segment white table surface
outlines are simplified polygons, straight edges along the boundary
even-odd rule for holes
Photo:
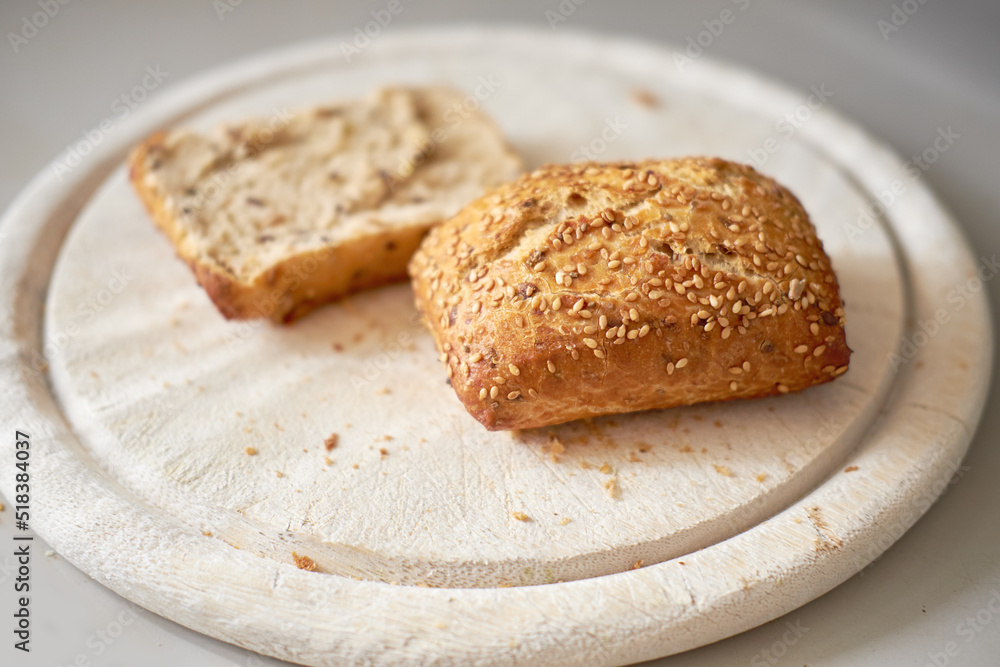
[[[635,36],[670,46],[685,45],[728,7],[735,17],[705,49],[710,56],[736,62],[804,91],[822,84],[833,93],[830,104],[895,148],[904,160],[932,146],[939,129],[949,128],[958,138],[921,176],[958,220],[976,255],[989,258],[1000,250],[1000,187],[994,155],[1000,147],[1000,5],[994,1],[880,0],[841,7],[765,0],[714,0],[699,3],[562,0],[564,7],[577,7],[557,29],[579,28]],[[37,171],[104,119],[116,117],[115,100],[141,81],[147,67],[159,67],[167,76],[150,96],[210,67],[259,50],[333,34],[351,33],[389,0],[364,3],[243,0],[176,0],[170,3],[93,1],[66,4],[15,51],[8,33],[22,33],[22,19],[41,11],[36,0],[4,0],[0,6],[0,83],[0,207],[5,207]],[[959,476],[930,512],[876,563],[827,595],[765,626],[701,649],[647,664],[669,666],[747,665],[884,666],[1000,665],[1000,423],[994,394]],[[29,656],[13,649],[14,576],[13,517],[6,499],[0,529],[0,664],[22,666],[259,666],[280,664],[200,635],[133,606],[35,542],[32,576],[32,651]],[[559,12],[560,0],[445,2],[402,0],[403,10],[385,30],[421,24],[507,22],[549,28],[548,10]],[[1000,292],[996,284],[986,282],[995,312]],[[895,5],[899,29],[889,32]]]

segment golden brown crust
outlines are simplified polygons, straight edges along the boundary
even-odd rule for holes
[[[795,391],[830,380],[846,371],[850,353],[844,335],[844,314],[834,273],[804,209],[790,192],[749,167],[710,157],[628,163],[546,166],[475,201],[449,221],[431,231],[409,265],[417,303],[430,326],[456,392],[468,411],[490,430],[538,427],[590,416]]]

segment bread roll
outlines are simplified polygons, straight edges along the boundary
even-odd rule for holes
[[[490,430],[533,428],[599,415],[792,392],[833,379],[847,371],[850,353],[845,341],[844,314],[835,274],[805,210],[790,192],[750,167],[712,158],[694,157],[685,159],[545,166],[476,200],[429,234],[409,264],[417,305],[431,329],[454,390],[471,415]]]

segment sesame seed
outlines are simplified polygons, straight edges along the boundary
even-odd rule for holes
[[[644,324],[639,330],[638,335],[640,338],[645,336],[649,333],[650,329],[650,327],[648,324]]]
[[[513,400],[517,399],[520,395],[520,391],[511,391],[507,396],[508,400]]]
[[[540,272],[544,270],[546,266],[546,262],[544,260],[538,262],[533,266],[533,270],[536,272]]]
[[[627,337],[629,340],[633,340],[637,338],[639,334],[639,330],[632,330],[627,333]]]
[[[828,365],[824,367],[823,366],[822,371],[824,373],[831,373],[836,370],[836,367],[832,365]]]
[[[798,279],[792,279],[789,284],[789,299],[796,300],[800,298],[805,288],[805,282]]]
[[[571,350],[571,357],[575,360],[579,360],[579,353],[575,348]]]
[[[592,335],[596,333],[598,331],[598,327],[592,325],[588,325],[584,327],[583,332],[586,334]]]
[[[626,293],[625,300],[628,302],[633,302],[637,300],[639,298],[637,293],[631,292],[627,294]]]
[[[578,313],[584,308],[585,304],[585,299],[581,298],[573,305],[572,310],[573,312]]]
[[[738,386],[736,381],[731,381],[729,386],[731,391],[736,391]]]
[[[728,339],[732,332],[732,328],[731,326],[727,326],[722,330],[721,335],[722,339]]]
[[[605,334],[606,339],[610,339],[616,337],[617,333],[617,328],[612,327],[612,328],[608,330]]]
[[[817,357],[821,355],[825,352],[826,348],[826,345],[819,345],[813,352],[813,356]]]
[[[594,339],[590,338],[584,338],[583,340],[584,344],[591,348],[592,349],[596,349],[598,346],[598,344]]]
[[[492,386],[489,392],[489,395],[491,399],[496,399],[499,394],[499,388],[496,386]]]
[[[731,374],[735,375],[739,375],[743,373],[743,369],[739,366],[735,366],[728,369]]]
[[[599,358],[601,359],[605,359],[606,357],[605,353],[603,351],[599,349],[595,349],[594,351],[594,355]]]
[[[787,393],[790,391],[788,387],[784,384],[779,383],[777,386],[778,391],[781,393]]]
[[[551,360],[547,360],[547,367],[550,372],[554,374],[556,372],[556,368],[554,364]]]
[[[480,388],[479,396],[480,400],[484,400],[487,397],[488,393],[486,389],[482,388],[481,390]]]
[[[560,310],[562,304],[561,299],[560,297],[556,297],[552,303],[552,309],[556,311]]]
[[[513,364],[509,364],[508,368],[511,373],[516,376],[520,374],[520,370],[517,366]]]
[[[678,360],[675,365],[678,369],[685,367],[688,363],[688,359],[687,358],[683,358],[679,360]]]
[[[591,311],[584,309],[579,312],[579,314],[582,318],[587,319],[591,319],[592,315]]]
[[[743,370],[746,372],[750,372],[751,368],[749,361],[744,361],[742,365]]]
[[[537,392],[534,388],[529,388],[528,391],[529,396],[533,398],[537,397]]]
[[[648,295],[649,299],[656,300],[666,295],[664,291],[658,290],[651,290]]]
[[[813,335],[818,335],[819,333],[819,325],[815,322],[814,322],[810,324],[810,330]]]
[[[608,266],[611,269],[615,269],[621,266],[621,261],[617,260],[616,260],[609,261]]]
[[[603,329],[607,328],[608,322],[607,318],[605,315],[601,315],[598,321],[598,326],[601,328],[599,329]]]
[[[794,348],[794,352],[798,354],[803,354],[807,352],[808,350],[808,346],[804,344],[802,344]]]

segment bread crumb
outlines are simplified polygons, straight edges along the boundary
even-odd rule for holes
[[[721,465],[713,464],[713,468],[717,471],[716,472],[727,477],[732,477],[732,473],[730,469],[725,465]]]
[[[642,459],[634,452],[629,452],[628,457],[628,461],[631,462],[637,463],[642,462]]]
[[[856,471],[859,469],[858,466],[852,465],[844,469],[844,472],[847,473]]]
[[[389,441],[393,441],[394,440],[394,436],[390,435],[386,434],[388,435],[383,435],[382,439],[387,442]]]
[[[693,449],[688,445],[686,444],[678,450],[682,453],[689,453],[693,452]]]
[[[387,395],[391,393],[391,391],[389,387],[381,387],[374,392],[378,395]]]
[[[45,551],[45,556],[51,558],[55,559],[56,555],[54,551],[52,550],[49,550]]]
[[[273,426],[279,431],[284,432],[284,430],[279,424],[276,420],[274,423],[273,421]]]
[[[243,415],[243,413],[242,412],[237,410],[235,413],[234,413],[236,417],[242,417]]]
[[[339,436],[337,433],[333,433],[327,437],[324,442],[325,450],[328,452],[337,446],[339,438]]]
[[[604,462],[600,468],[600,472],[604,474],[612,474],[613,470],[611,466],[606,462]]]
[[[214,534],[210,531],[202,531],[202,535],[208,537],[212,537],[213,535]]]
[[[646,443],[639,443],[637,446],[638,451],[641,453],[647,453],[651,450],[652,446]]]
[[[338,342],[334,342],[331,347],[337,352],[341,352],[345,349],[344,348],[342,344]]]
[[[351,465],[353,469],[357,469],[359,468],[359,464],[358,463],[355,463]]]
[[[275,471],[276,476],[280,478],[282,478],[285,476],[283,472],[279,471]]]
[[[560,520],[559,525],[560,525],[564,526],[569,524],[572,520],[572,519],[568,517],[565,517]]]
[[[764,482],[768,477],[768,475],[764,473],[763,473],[756,475],[756,481],[760,482]]]
[[[388,450],[384,448],[379,448],[379,453],[381,458],[384,459],[388,456]]]
[[[312,572],[317,570],[317,564],[309,556],[301,556],[293,551],[292,556],[295,565],[299,569]]]
[[[5,506],[1,501],[0,503],[0,512],[2,512],[6,510]]]
[[[634,88],[631,92],[631,98],[639,105],[650,109],[659,107],[661,103],[658,97],[653,93],[647,89],[643,88]]]
[[[717,428],[722,428],[723,426],[722,422],[718,420],[717,419],[714,423],[714,426]]]
[[[617,478],[613,477],[606,481],[604,485],[609,497],[613,499],[616,499],[620,497],[620,489],[617,482]]]
[[[527,522],[533,521],[528,515],[523,512],[512,512],[510,515],[518,521]]]
[[[644,564],[644,562],[641,558],[634,563],[631,567],[632,570],[636,570],[642,568]]]
[[[587,461],[583,460],[582,459],[579,463],[580,467],[584,469],[592,469],[593,466]]]
[[[253,432],[253,428],[248,426],[249,427],[245,427],[243,430],[244,433],[251,433]]]
[[[250,456],[252,456],[257,455],[258,451],[255,447],[251,446],[249,446],[245,448],[245,453]]]

